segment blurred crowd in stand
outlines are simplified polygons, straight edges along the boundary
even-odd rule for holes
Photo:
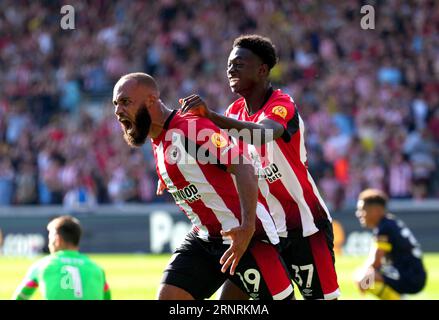
[[[384,189],[393,198],[439,198],[439,1],[375,1],[375,29],[363,30],[360,23],[362,1],[334,1],[180,0],[144,1],[131,0],[113,1],[69,1],[75,10],[75,30],[63,30],[60,26],[62,1],[1,0],[0,9],[0,205],[43,204],[63,204],[71,207],[101,203],[153,202],[170,200],[170,196],[156,197],[156,174],[149,145],[131,150],[122,139],[120,127],[112,113],[111,97],[113,85],[122,74],[135,71],[147,72],[155,77],[160,85],[162,101],[176,108],[178,99],[193,93],[199,93],[211,107],[222,113],[236,97],[230,92],[226,76],[227,59],[234,38],[243,33],[257,33],[270,37],[276,46],[280,59],[271,76],[273,85],[292,95],[304,121],[309,168],[329,207],[334,210],[354,203],[360,190],[366,187]]]

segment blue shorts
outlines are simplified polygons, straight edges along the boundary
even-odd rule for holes
[[[381,274],[383,277],[385,285],[386,284],[396,291],[401,294],[415,294],[420,292],[424,287],[426,283],[426,271],[422,268],[398,268],[394,266],[386,266],[381,269]]]

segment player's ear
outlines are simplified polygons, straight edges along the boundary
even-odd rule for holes
[[[156,104],[159,98],[157,94],[152,94],[148,95],[145,102],[148,109],[149,109]]]
[[[261,63],[259,70],[259,74],[262,76],[268,77],[268,76],[270,72],[270,70],[267,64],[263,63],[262,65]]]
[[[57,248],[63,247],[64,243],[64,241],[62,237],[57,233],[58,234],[55,234],[54,240],[54,244],[56,247]]]

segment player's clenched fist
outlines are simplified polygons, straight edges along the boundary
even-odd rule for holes
[[[189,112],[193,113],[199,116],[210,118],[211,112],[204,101],[198,95],[194,94],[193,94],[189,96],[178,100],[181,105],[181,110],[182,114]]]

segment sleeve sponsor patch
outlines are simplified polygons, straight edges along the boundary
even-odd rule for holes
[[[219,133],[215,133],[211,136],[211,140],[214,145],[218,148],[222,148],[226,146],[228,143],[227,139],[220,134]]]
[[[274,114],[278,116],[279,116],[284,119],[286,118],[288,113],[286,107],[280,105],[278,106],[273,107],[272,112]]]

